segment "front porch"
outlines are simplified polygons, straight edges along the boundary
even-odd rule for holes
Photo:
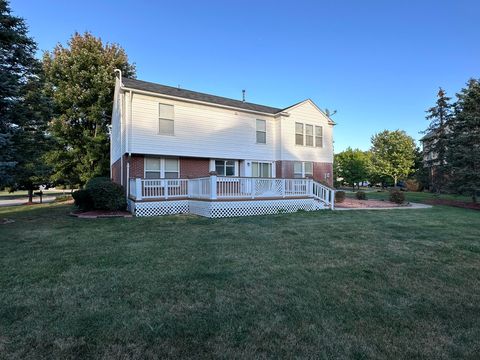
[[[324,209],[334,209],[334,190],[311,179],[285,179],[271,178],[223,177],[214,175],[213,176],[191,179],[152,179],[130,178],[128,184],[128,195],[129,211],[138,216],[149,216],[184,213],[191,213],[208,217],[224,217],[269,214],[284,212],[294,212],[300,210],[310,211]]]

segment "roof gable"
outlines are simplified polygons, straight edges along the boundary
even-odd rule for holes
[[[331,125],[335,125],[335,123],[332,119],[327,116],[325,112],[321,109],[310,99],[305,100],[297,103],[289,107],[282,110],[282,112],[287,112],[287,113],[299,107],[303,106],[308,105],[312,107],[322,115]]]

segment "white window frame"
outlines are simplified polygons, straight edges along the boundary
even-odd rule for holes
[[[294,165],[293,175],[294,173],[294,178],[306,178],[307,176],[312,177],[313,177],[314,169],[314,162],[308,161],[295,161],[293,167]],[[301,164],[301,173],[297,172],[295,172],[295,163],[300,164]],[[306,164],[310,164],[312,165],[311,169],[312,167],[311,173],[307,173],[306,170]],[[301,177],[295,176],[297,175],[301,175]]]
[[[238,176],[238,168],[239,168],[238,164],[238,160],[228,159],[211,159],[210,161],[210,165],[209,170],[212,172],[216,172],[216,161],[225,161],[223,162],[229,161],[233,161],[234,163],[234,175],[226,175],[218,174],[216,175],[224,177],[223,176],[227,177]],[[224,165],[225,167],[227,166],[225,165]]]
[[[304,142],[306,147],[314,147],[314,136],[315,136],[314,132],[315,130],[314,125],[310,124],[305,124],[304,126],[305,140]],[[311,133],[309,136],[307,133],[307,128],[309,128],[311,129]],[[309,140],[308,142],[309,139],[311,142],[311,144],[308,144]]]
[[[148,179],[152,180],[157,179],[165,179],[165,173],[168,172],[173,172],[171,171],[166,171],[165,167],[166,161],[167,160],[176,160],[177,162],[177,167],[178,169],[177,174],[177,178],[167,178],[170,179],[179,179],[180,177],[180,163],[179,158],[169,158],[161,157],[149,156],[145,156],[144,159],[144,179]],[[147,168],[147,159],[154,159],[159,160],[160,165],[160,169],[159,171],[149,170]],[[160,172],[160,178],[147,178],[147,172]]]
[[[295,123],[295,145],[298,146],[304,146],[305,142],[305,138],[304,133],[305,135],[304,123],[296,122]],[[298,136],[301,135],[302,137],[302,143],[300,144],[297,143],[297,136]],[[302,131],[301,133],[297,132],[297,124],[302,126]]]
[[[266,120],[262,119],[256,119],[256,143],[259,144],[267,144],[267,124]],[[263,133],[265,138],[265,140],[264,142],[260,142],[258,141],[258,137],[259,133]],[[264,125],[264,129],[266,130],[259,130],[259,122],[263,123]]]
[[[315,147],[322,148],[323,148],[323,141],[324,137],[323,132],[323,126],[315,125],[314,129]],[[319,136],[317,136],[317,129],[320,129],[321,131],[321,135]],[[318,140],[318,139],[320,139],[320,145]]]
[[[158,133],[159,135],[170,136],[174,136],[175,134],[175,108],[173,104],[162,103],[158,103]],[[168,121],[172,122],[172,132],[162,132],[161,128],[161,124],[162,120],[164,121]],[[162,117],[161,108],[163,106],[170,106],[172,109],[172,117],[170,118],[166,117]]]
[[[271,174],[265,178],[274,178],[274,167],[272,162],[258,161],[252,161],[251,164],[252,169],[251,172],[251,176],[253,177],[264,178],[266,177],[262,176],[256,176],[253,174],[253,170],[254,164],[257,164],[259,168],[259,174],[263,173],[262,172],[261,168],[265,166],[269,167],[270,173]]]

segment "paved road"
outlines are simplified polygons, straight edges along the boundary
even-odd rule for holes
[[[0,200],[0,207],[12,206],[16,206],[26,204],[24,203],[28,202],[28,197],[24,197],[26,198],[20,198],[8,200]],[[54,201],[56,197],[54,196],[44,196],[43,199],[43,203],[47,203],[52,202]],[[34,203],[39,203],[40,201],[39,197],[34,197],[33,200]]]

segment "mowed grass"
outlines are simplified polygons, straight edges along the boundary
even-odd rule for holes
[[[467,202],[471,202],[472,198],[468,196],[463,195],[451,194],[438,194],[427,192],[422,192],[404,191],[406,201],[411,202],[422,203],[437,199],[446,200],[451,200]],[[369,189],[361,189],[361,191],[366,191],[367,199],[378,200],[389,200],[389,191],[380,191]],[[351,189],[349,190],[345,190],[347,197],[355,198],[355,194],[358,190],[353,193]]]
[[[372,358],[476,358],[480,352],[480,214],[476,211],[447,207],[418,210],[315,212],[216,220],[186,216],[146,218],[85,220],[68,217],[69,206],[52,204],[0,209],[0,217],[15,219],[14,223],[0,225],[0,358],[179,358],[353,358],[357,359]]]

